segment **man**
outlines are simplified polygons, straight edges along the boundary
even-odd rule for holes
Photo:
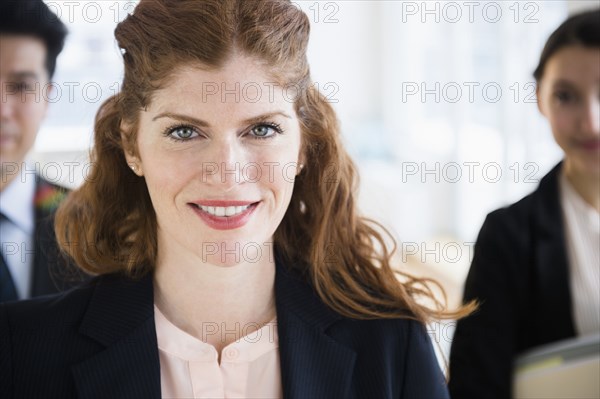
[[[1,167],[0,196],[0,302],[19,299],[56,292],[65,286],[64,280],[66,262],[60,257],[55,241],[53,227],[53,213],[62,199],[66,194],[65,190],[48,182],[35,173],[33,166],[25,164],[25,157],[33,145],[41,123],[45,117],[48,105],[48,92],[52,90],[50,81],[55,69],[57,57],[62,50],[67,31],[64,25],[41,0],[2,0],[0,7],[0,82],[1,86],[0,117],[0,163]]]

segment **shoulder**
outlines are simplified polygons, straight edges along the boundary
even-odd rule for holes
[[[309,326],[309,331],[321,331],[335,341],[357,352],[363,360],[371,359],[375,362],[383,362],[383,359],[389,359],[395,363],[401,362],[407,350],[408,342],[418,343],[417,347],[429,351],[431,344],[424,325],[417,321],[408,318],[378,319],[357,319],[346,317],[337,313],[323,302],[310,283],[282,267],[278,267],[276,278],[276,298],[279,321],[283,331],[295,335],[304,326]]]
[[[83,285],[60,294],[43,296],[28,300],[0,304],[0,388],[0,397],[26,397],[39,396],[41,392],[50,397],[71,397],[73,391],[72,366],[102,351],[104,347],[101,343],[81,333],[81,326],[91,302],[97,293],[97,287],[105,281],[105,276],[95,278]]]
[[[385,319],[361,320],[342,318],[328,329],[328,334],[335,339],[362,354],[363,359],[372,357],[380,361],[387,359],[397,362],[406,360],[406,355],[410,352],[422,352],[429,355],[432,345],[425,325],[418,321],[410,319]]]
[[[398,371],[403,370],[406,364],[416,362],[421,366],[427,365],[430,371],[439,371],[431,340],[424,324],[418,321],[410,319],[388,319],[358,320],[343,318],[333,324],[327,332],[332,338],[355,351],[364,364],[372,367]]]
[[[513,229],[517,228],[521,229],[525,227],[530,223],[531,219],[541,206],[549,206],[547,205],[558,203],[558,187],[559,175],[562,163],[559,163],[549,172],[542,178],[538,186],[534,191],[514,203],[496,210],[487,215],[484,225],[484,227],[494,226],[495,227]]]
[[[383,319],[361,320],[342,317],[331,328],[331,333],[342,337],[346,334],[362,338],[367,336],[372,338],[364,340],[361,339],[361,343],[368,343],[376,338],[385,340],[390,339],[397,341],[409,339],[410,334],[414,331],[421,331],[423,326],[420,322],[410,319],[397,318],[391,319]]]
[[[534,206],[538,192],[537,188],[535,191],[525,196],[518,201],[507,206],[494,210],[488,214],[484,223],[484,227],[513,228],[518,228],[520,229],[526,225],[534,210]]]
[[[356,362],[354,371],[358,376],[357,381],[368,381],[367,389],[373,393],[373,382],[377,381],[383,387],[390,387],[392,392],[400,392],[402,397],[429,397],[444,398],[448,397],[445,377],[441,370],[433,348],[432,341],[424,324],[418,321],[410,319],[392,319],[358,320],[342,319],[330,328],[328,333],[333,339],[349,348],[356,353]],[[377,396],[393,396],[388,392],[380,391]]]
[[[83,312],[93,292],[95,286],[100,278],[97,277],[81,286],[72,289],[63,293],[41,296],[26,300],[0,304],[1,313],[4,315],[0,320],[0,324],[7,324],[12,332],[22,330],[30,331],[40,329],[46,331],[50,327],[63,323],[70,324],[68,319],[77,319]]]
[[[276,298],[278,315],[286,326],[291,314],[297,320],[318,330],[325,331],[328,335],[336,340],[356,349],[377,346],[385,347],[398,346],[409,340],[412,334],[427,337],[425,326],[421,323],[410,318],[391,318],[357,319],[344,316],[336,312],[323,301],[306,277],[301,276],[294,268],[286,268],[282,264],[278,264],[276,276]]]
[[[42,334],[47,335],[55,333],[59,334],[66,330],[76,328],[84,314],[97,286],[115,279],[113,275],[95,277],[81,285],[61,293],[42,296],[22,301],[10,302],[0,304],[0,330],[14,336],[25,332],[32,335]]]
[[[54,212],[69,193],[69,189],[49,181],[40,176],[37,176],[36,183],[36,188],[34,200],[34,204],[37,210],[49,213]]]

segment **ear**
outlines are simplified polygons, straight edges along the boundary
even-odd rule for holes
[[[127,125],[122,122],[120,128],[120,133],[121,137],[122,147],[126,161],[129,167],[134,173],[140,177],[144,175],[142,162],[139,156],[136,148],[134,148],[135,144],[133,144],[131,138],[124,132],[130,131]]]
[[[306,166],[306,162],[305,149],[301,148],[300,153],[298,158],[296,172],[296,176],[298,176]]]

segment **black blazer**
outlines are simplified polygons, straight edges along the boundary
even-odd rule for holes
[[[0,398],[42,397],[55,398],[159,398],[161,394],[159,357],[155,327],[153,304],[153,286],[151,274],[137,281],[115,275],[106,274],[66,293],[19,302],[0,304]],[[424,326],[412,320],[382,320],[362,321],[343,318],[324,305],[310,287],[278,264],[275,283],[282,385],[284,398],[448,398],[448,392]]]
[[[573,337],[575,333],[572,315],[566,247],[559,191],[560,163],[541,180],[537,190],[511,206],[494,211],[488,215],[481,229],[475,247],[474,256],[466,282],[464,296],[465,301],[476,299],[480,301],[480,308],[476,313],[458,322],[451,350],[449,388],[453,398],[511,398],[513,360],[517,355],[528,349],[551,342]]]
[[[36,174],[35,179],[35,189],[33,202],[34,214],[34,230],[32,239],[34,243],[30,285],[30,293],[31,297],[59,292],[73,285],[75,280],[81,282],[82,273],[75,272],[75,268],[69,266],[65,258],[61,255],[56,242],[53,223],[55,211],[68,192],[62,187],[53,184]]]
[[[65,188],[55,185],[36,175],[36,189],[34,201],[35,217],[34,244],[34,255],[32,268],[31,293],[32,297],[60,292],[72,285],[71,281],[80,275],[74,272],[73,268],[69,267],[67,261],[61,256],[56,242],[53,223],[55,211],[68,192]]]

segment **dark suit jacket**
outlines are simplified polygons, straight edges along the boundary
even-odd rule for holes
[[[68,192],[65,188],[53,184],[37,175],[36,180],[36,189],[34,201],[35,213],[34,252],[31,283],[31,297],[60,292],[81,282],[83,278],[83,274],[70,265],[66,258],[61,255],[56,242],[53,223],[55,211]]]
[[[470,270],[465,284],[464,301],[476,299],[482,304],[476,313],[458,322],[451,350],[449,389],[453,398],[510,398],[511,394],[513,360],[517,355],[530,348],[574,336],[568,268],[561,206],[559,192],[560,163],[542,179],[537,190],[509,207],[497,210],[488,215],[479,233]]]
[[[137,282],[114,274],[95,279],[64,294],[11,303],[0,304],[0,398],[42,397],[53,398],[159,398],[161,394],[159,357],[154,318],[152,277],[148,275]],[[424,326],[412,320],[382,320],[362,321],[343,318],[324,305],[309,286],[278,264],[275,283],[282,385],[284,398],[448,398],[447,389]]]

